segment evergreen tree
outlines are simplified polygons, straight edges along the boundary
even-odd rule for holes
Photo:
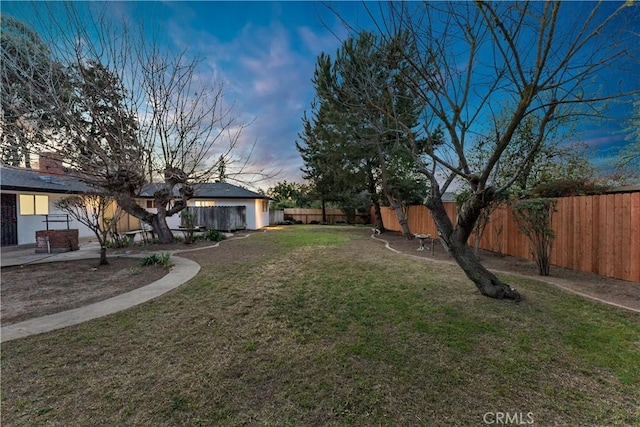
[[[380,193],[394,209],[407,237],[412,236],[400,205],[405,201],[420,199],[419,193],[413,193],[411,189],[420,189],[424,192],[425,182],[416,172],[410,155],[400,148],[405,142],[407,129],[416,129],[418,107],[408,92],[399,85],[395,77],[402,66],[401,55],[396,51],[397,45],[390,43],[381,43],[373,34],[362,32],[357,37],[345,41],[334,59],[324,54],[318,57],[314,80],[316,95],[312,119],[303,118],[304,131],[301,137],[304,144],[297,144],[306,166],[305,171],[319,189],[333,195],[335,201],[337,193],[352,198],[364,190],[369,192],[377,212],[375,225],[384,231],[379,212]],[[381,103],[386,109],[378,108]],[[417,181],[423,185],[413,185]]]
[[[28,169],[30,165],[30,154],[47,144],[48,134],[54,133],[59,124],[56,108],[56,103],[52,101],[52,97],[67,97],[69,89],[69,82],[64,67],[53,59],[50,50],[35,31],[10,16],[0,14],[1,78],[0,92],[2,138],[0,142],[2,162],[18,167],[23,163]]]

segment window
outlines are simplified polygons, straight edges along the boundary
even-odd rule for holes
[[[268,212],[269,210],[269,201],[267,200],[262,200],[262,212]]]
[[[49,214],[49,197],[46,195],[25,195],[21,194],[19,197],[20,205],[20,215],[45,215]]]
[[[155,208],[155,200],[146,200],[146,208],[149,209]]]
[[[195,200],[194,202],[194,206],[197,207],[210,207],[215,206],[215,201],[205,200]]]

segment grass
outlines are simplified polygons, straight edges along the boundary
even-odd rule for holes
[[[194,280],[166,296],[127,311],[56,332],[2,344],[2,425],[257,425],[261,426],[484,425],[483,414],[493,412],[532,414],[536,425],[636,425],[640,423],[640,320],[637,315],[590,302],[532,280],[505,277],[528,297],[520,305],[481,297],[455,266],[430,264],[386,251],[381,244],[368,238],[367,230],[348,227],[302,227],[294,226],[225,243],[219,248],[189,254],[204,266]]]

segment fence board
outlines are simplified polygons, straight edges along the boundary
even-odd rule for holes
[[[582,225],[583,217],[581,209],[581,201],[582,197],[571,197],[573,203],[571,208],[574,216],[573,227],[572,234],[569,235],[573,243],[573,251],[572,249],[570,268],[584,271],[582,267],[584,254],[583,253],[583,240]]]
[[[621,194],[610,194],[595,196],[566,197],[558,199],[557,211],[552,218],[552,226],[557,235],[552,247],[551,261],[554,265],[640,283],[640,192]],[[480,243],[482,249],[528,259],[532,259],[529,249],[528,238],[519,232],[511,207],[504,207],[496,210],[492,215]],[[430,214],[425,206],[412,206],[408,208],[411,231],[417,233],[437,235],[436,227]],[[385,206],[381,211],[386,229],[396,231],[401,230],[394,212]],[[456,203],[445,203],[445,209],[452,220],[456,219],[457,209]]]
[[[580,239],[580,244],[578,245],[582,251],[580,259],[580,266],[578,270],[590,272],[591,271],[592,259],[593,256],[592,245],[593,226],[590,220],[592,216],[592,209],[593,199],[590,197],[580,197],[579,212],[581,216]]]
[[[592,202],[591,215],[591,252],[592,250],[591,259],[591,264],[588,271],[594,273],[598,272],[599,255],[600,237],[600,233],[598,232],[600,225],[600,211],[599,207],[601,196],[597,195],[590,198]]]
[[[570,197],[570,207],[573,217],[572,228],[567,234],[572,243],[572,249],[570,255],[570,259],[567,264],[573,269],[580,269],[581,245],[580,246],[581,216],[579,206],[579,201],[580,197]]]
[[[284,220],[284,210],[270,210],[269,213],[269,225],[274,225],[282,223]]]
[[[558,230],[560,234],[564,239],[565,249],[560,264],[568,267],[569,268],[573,268],[574,261],[575,257],[574,252],[574,235],[574,227],[575,223],[573,201],[576,197],[568,197],[559,199],[563,202],[563,211],[565,215],[565,226],[563,230]]]
[[[622,265],[624,237],[623,236],[623,218],[624,214],[623,209],[623,194],[614,194],[614,226],[612,230],[614,235],[613,256],[613,270],[612,277],[622,277],[623,266]]]
[[[615,277],[616,248],[616,234],[615,230],[616,220],[616,216],[615,195],[607,198],[607,228],[603,231],[606,235],[607,245],[607,252],[606,250],[607,258],[605,275],[612,277]]]
[[[514,256],[518,256],[522,257],[522,254],[516,238],[506,238],[506,245],[505,249],[507,254],[514,254]],[[505,228],[504,232],[506,236],[515,236],[518,232],[518,228],[516,224],[515,220],[510,217],[508,211],[506,214]]]
[[[288,208],[284,210],[284,219],[287,220],[300,221],[304,224],[308,224],[312,222],[317,222],[319,223],[323,221],[322,213],[322,209]],[[330,208],[325,210],[327,222],[333,224],[340,222],[347,222],[347,217],[341,209]]]
[[[622,225],[621,223],[622,231],[622,238],[620,254],[621,262],[621,268],[620,277],[630,277],[630,267],[632,260],[630,257],[631,245],[632,243],[630,239],[631,233],[631,194],[627,193],[622,195]],[[640,260],[636,260],[636,262],[640,262]]]
[[[211,207],[186,207],[187,211],[195,214],[194,225],[203,226],[210,230],[231,231],[246,229],[246,206],[213,206]],[[185,226],[185,218],[182,218],[182,225]]]
[[[608,253],[612,250],[609,246],[610,239],[606,231],[609,226],[608,221],[611,221],[607,214],[607,206],[608,200],[607,196],[602,196],[600,203],[600,225],[597,232],[600,234],[600,251],[599,255],[600,257],[598,269],[599,274],[607,275],[607,271]]]
[[[488,245],[482,248],[488,247],[495,248],[497,253],[502,254],[506,254],[506,243],[508,239],[505,231],[507,219],[507,209],[500,209],[493,214],[498,216],[499,220],[493,225],[493,233],[495,237],[495,241],[493,241]],[[493,246],[497,244],[497,247]]]
[[[630,203],[630,232],[629,236],[630,242],[630,280],[632,280],[640,282],[640,193],[632,193]]]

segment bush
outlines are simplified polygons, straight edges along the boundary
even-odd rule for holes
[[[172,265],[170,261],[171,253],[163,253],[159,254],[155,253],[154,254],[144,257],[141,262],[141,266],[150,266],[159,265],[165,268],[170,268]]]
[[[115,233],[109,233],[111,237],[107,239],[104,246],[108,248],[113,248],[113,249],[130,247],[134,242],[133,236],[128,236],[123,234]]]
[[[207,230],[203,235],[203,239],[215,242],[219,242],[227,238],[224,234],[217,230]]]
[[[538,199],[530,199],[521,201],[514,205],[514,214],[518,224],[520,231],[528,237],[532,244],[532,253],[537,263],[539,275],[548,276],[550,269],[550,260],[551,244],[555,237],[555,233],[551,226],[551,218],[556,206],[556,199],[540,198]]]
[[[547,182],[540,184],[532,190],[533,196],[540,198],[548,198],[583,195],[594,195],[603,194],[608,188],[607,186],[581,179],[560,179],[553,181]]]

